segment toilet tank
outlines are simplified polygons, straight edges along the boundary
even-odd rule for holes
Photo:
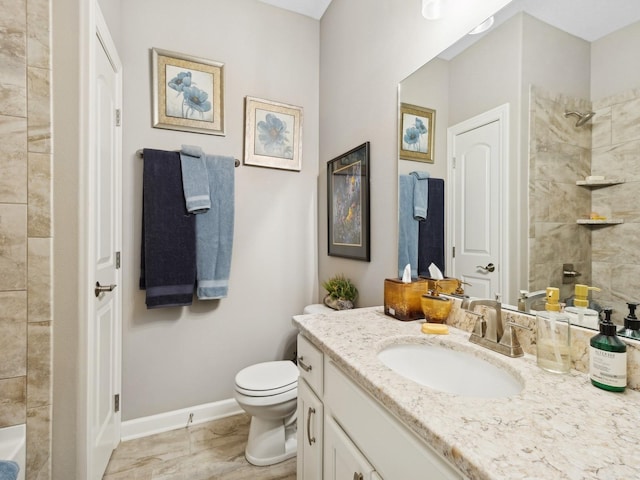
[[[303,310],[303,314],[313,314],[328,313],[335,312],[335,310],[330,308],[323,304],[313,304],[306,306]]]

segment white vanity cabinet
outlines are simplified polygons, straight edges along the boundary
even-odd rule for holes
[[[323,445],[324,441],[323,430],[324,411],[321,399],[323,392],[323,354],[305,338],[299,335],[297,345],[297,359],[300,375],[298,383],[298,400],[297,443],[298,448],[297,459],[297,479],[302,480],[322,480],[323,458]]]
[[[357,448],[346,434],[330,415],[325,417],[324,460],[324,480],[367,480],[380,479],[381,477],[377,475],[374,468]]]
[[[461,480],[467,478],[407,428],[377,401],[355,383],[330,360],[325,357],[325,373],[324,393],[325,425],[326,429],[328,417],[334,418],[346,434],[373,466],[379,478],[390,480],[398,479],[407,480],[427,478],[431,480]]]
[[[466,477],[413,433],[367,392],[360,387],[333,362],[305,338],[298,335],[298,365],[300,369],[300,377],[298,389],[298,453],[297,480],[392,480],[399,479],[462,480]]]

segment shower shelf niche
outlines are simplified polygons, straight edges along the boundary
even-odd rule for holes
[[[602,180],[593,180],[589,181],[585,180],[580,180],[576,181],[576,185],[580,186],[593,187],[601,187],[608,186],[625,183],[625,180],[621,179],[606,179]]]
[[[595,226],[602,225],[604,226],[609,225],[613,225],[620,224],[624,223],[624,220],[620,219],[595,220],[589,219],[578,219],[576,224],[587,225],[597,225]]]
[[[613,178],[611,179],[583,180],[577,180],[575,185],[589,187],[605,187],[625,183],[624,179],[617,179]],[[621,224],[625,221],[621,219],[608,219],[604,220],[590,219],[578,219],[576,224],[591,226],[603,226]]]

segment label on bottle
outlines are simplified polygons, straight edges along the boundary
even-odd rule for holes
[[[590,378],[602,384],[614,387],[626,387],[627,383],[627,369],[626,352],[612,352],[598,349],[594,347],[590,347]]]

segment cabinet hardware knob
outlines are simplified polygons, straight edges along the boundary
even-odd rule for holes
[[[362,473],[356,472],[354,472],[353,479],[354,480],[363,480],[363,476]]]

